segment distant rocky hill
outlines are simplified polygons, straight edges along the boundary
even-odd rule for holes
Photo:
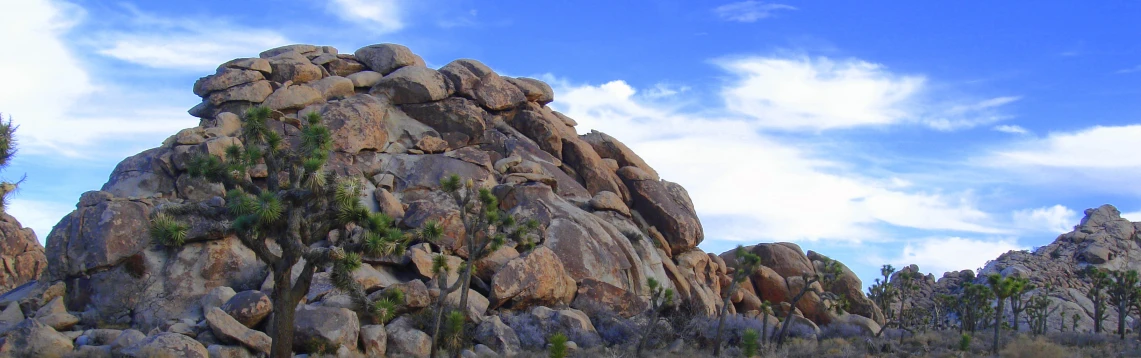
[[[1057,311],[1048,318],[1048,326],[1054,329],[1061,326],[1062,312],[1066,312],[1066,326],[1070,327],[1072,314],[1078,314],[1078,331],[1093,330],[1094,305],[1086,296],[1090,286],[1090,280],[1080,273],[1088,267],[1103,268],[1109,270],[1141,270],[1141,248],[1139,244],[1141,225],[1122,218],[1119,211],[1110,204],[1085,210],[1083,219],[1072,231],[1061,235],[1051,244],[1037,248],[1033,251],[1010,251],[989,262],[977,273],[970,270],[944,273],[937,281],[931,273],[925,276],[915,297],[914,306],[933,307],[937,294],[958,294],[964,282],[986,283],[986,276],[997,273],[1005,277],[1025,277],[1038,288],[1026,294],[1033,295],[1043,291],[1047,292],[1052,302],[1050,307],[1057,307]],[[1111,327],[1110,322],[1117,322],[1117,312],[1110,307],[1103,327]],[[914,265],[900,271],[922,269]],[[1132,318],[1127,318],[1131,328],[1134,324]]]
[[[223,155],[242,128],[241,114],[254,105],[272,108],[272,129],[291,142],[297,142],[302,116],[319,112],[335,141],[328,169],[345,178],[357,178],[367,187],[360,200],[373,210],[387,213],[409,231],[432,219],[443,223],[445,241],[415,243],[403,257],[367,257],[356,278],[371,294],[401,286],[410,305],[404,317],[380,328],[361,321],[349,297],[333,288],[329,272],[319,272],[297,314],[298,342],[315,342],[349,351],[425,355],[424,334],[407,323],[429,302],[432,255],[442,253],[454,262],[467,255],[460,242],[465,234],[458,208],[440,188],[440,178],[455,173],[493,190],[505,212],[539,221],[540,245],[526,253],[511,245],[476,263],[476,276],[486,284],[473,286],[470,311],[496,334],[476,338],[504,355],[517,349],[516,333],[502,323],[509,311],[522,312],[594,333],[599,307],[627,318],[644,312],[649,294],[647,280],[653,278],[677,292],[680,306],[694,307],[706,316],[720,309],[729,280],[725,258],[696,248],[704,239],[702,225],[684,187],[666,180],[621,141],[596,130],[579,136],[574,120],[546,106],[556,98],[550,86],[536,79],[503,77],[478,61],[462,58],[435,70],[404,46],[381,43],[345,55],[328,46],[294,45],[264,51],[259,57],[230,60],[192,86],[203,102],[189,111],[201,124],[174,134],[161,145],[119,162],[102,189],[82,194],[75,208],[47,236],[45,277],[0,296],[0,331],[7,332],[6,350],[46,356],[74,349],[138,356],[173,350],[184,356],[224,351],[264,352],[266,342],[255,339],[264,331],[272,280],[265,265],[234,236],[204,234],[213,222],[191,222],[186,244],[175,249],[154,245],[147,234],[150,215],[165,205],[193,202],[223,206],[223,188],[192,177],[186,167],[195,154]],[[814,274],[826,258],[791,244],[761,244],[748,248],[763,257],[764,264],[731,300],[730,311],[757,316],[763,299],[777,303],[788,299],[801,275]],[[811,331],[837,320],[860,323],[873,330],[883,323],[883,313],[863,295],[861,281],[847,269],[828,287],[813,288],[844,295],[851,303],[850,314],[839,314],[815,291],[796,305],[798,324]],[[218,314],[219,306],[243,325],[218,323],[234,321]],[[248,173],[257,181],[269,177],[264,170]],[[7,266],[38,266],[5,258]],[[777,304],[778,312],[795,308]]]

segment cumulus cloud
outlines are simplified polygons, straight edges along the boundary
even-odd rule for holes
[[[379,33],[388,33],[400,30],[405,26],[402,16],[402,6],[398,0],[331,0],[325,9],[330,13],[346,21],[352,22]]]
[[[773,3],[768,3],[760,1],[751,0],[727,4],[714,8],[713,11],[716,15],[724,20],[729,21],[744,22],[748,23],[771,17],[776,12],[782,10],[796,10],[797,8],[789,5]]]
[[[1059,234],[1071,231],[1073,226],[1079,222],[1080,218],[1076,212],[1062,205],[1054,205],[1054,206],[1031,209],[1018,210],[1012,213],[1012,221],[1014,226],[1029,232],[1045,232]]]
[[[93,34],[93,41],[99,54],[140,65],[154,68],[196,71],[212,71],[221,63],[235,58],[255,56],[262,50],[291,43],[284,35],[272,30],[246,27],[215,19],[169,18],[154,15],[127,6],[130,18],[125,25],[126,30],[105,30]]]
[[[890,261],[897,267],[901,267],[912,264],[917,264],[922,272],[932,273],[938,278],[944,272],[980,268],[987,262],[1010,250],[1022,250],[1027,249],[1017,244],[1016,240],[1008,238],[980,239],[974,239],[959,237],[935,237],[920,240],[906,244],[900,256]]]
[[[1126,74],[1138,72],[1141,72],[1141,65],[1138,65],[1130,68],[1122,69],[1115,72],[1118,74]]]
[[[912,184],[896,177],[868,177],[851,170],[847,163],[827,160],[762,132],[763,124],[739,115],[719,116],[682,110],[674,101],[656,101],[650,96],[643,95],[622,80],[598,85],[576,85],[554,80],[559,99],[552,105],[578,120],[580,132],[597,129],[619,138],[636,151],[666,179],[678,182],[687,188],[706,224],[707,237],[755,242],[761,240],[808,240],[823,239],[856,240],[877,238],[881,233],[874,227],[885,224],[912,228],[987,233],[998,233],[1002,231],[989,224],[989,216],[963,197],[970,197],[970,193],[943,193],[929,189],[905,189]]]

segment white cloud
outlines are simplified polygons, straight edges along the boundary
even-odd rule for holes
[[[825,57],[789,56],[772,56],[716,60],[717,64],[737,77],[737,81],[722,90],[728,110],[757,119],[760,127],[787,130],[823,130],[910,123],[924,125],[937,130],[946,131],[965,129],[1000,121],[1010,117],[1001,113],[1000,108],[1021,99],[1015,96],[1005,96],[973,101],[962,99],[938,99],[932,94],[925,76],[899,74],[889,71],[885,66],[857,59],[836,60]]]
[[[993,127],[993,130],[1006,133],[1015,134],[1029,134],[1028,130],[1020,126],[1016,125],[1001,125]]]
[[[256,56],[260,51],[291,43],[285,36],[275,31],[241,26],[217,19],[162,18],[127,6],[131,17],[127,24],[129,31],[113,30],[98,32],[92,36],[92,41],[97,48],[97,53],[132,63],[154,68],[212,72],[219,64],[235,58]]]
[[[881,65],[853,59],[837,61],[822,57],[815,58],[803,57],[753,57],[719,62],[722,67],[738,77],[739,81],[724,89],[723,95],[729,110],[756,118],[760,126],[784,129],[827,129],[888,124],[900,121],[910,115],[907,103],[923,86],[925,79],[921,76],[901,76],[889,72]]]
[[[922,272],[932,273],[939,278],[943,272],[982,267],[987,262],[1010,250],[1021,250],[1026,249],[1018,244],[1015,240],[1007,238],[981,239],[974,239],[958,237],[941,237],[937,238],[929,238],[906,244],[899,257],[891,261],[897,268],[912,264],[917,264]]]
[[[400,30],[405,26],[402,16],[402,7],[398,0],[331,0],[325,9],[330,13],[344,20],[361,25],[377,33],[388,33]]]
[[[1031,232],[1046,232],[1059,234],[1071,231],[1074,225],[1078,223],[1080,219],[1076,212],[1062,205],[1054,205],[1054,206],[1031,209],[1020,210],[1013,212],[1012,217],[1013,226]]]
[[[996,151],[986,162],[997,165],[1029,166],[1044,167],[1090,169],[1130,169],[1141,170],[1141,146],[1141,125],[1129,125],[1127,126],[1097,126],[1079,131],[1052,133],[1046,137],[1023,142],[1015,148]]]
[[[619,138],[658,170],[665,179],[678,182],[686,187],[700,215],[708,222],[731,217],[732,224],[706,226],[707,236],[722,239],[756,240],[873,239],[881,234],[873,227],[886,224],[922,229],[993,233],[1002,232],[987,223],[989,216],[961,197],[969,197],[970,193],[945,194],[920,190],[903,191],[910,183],[896,177],[870,178],[848,170],[846,163],[823,160],[793,145],[762,134],[756,121],[745,118],[724,118],[678,110],[676,101],[658,102],[639,93],[622,80],[598,85],[573,86],[554,79],[558,100],[553,104],[578,121],[581,132],[597,129]]]
[[[797,8],[789,5],[763,2],[761,1],[750,0],[718,6],[712,10],[715,14],[724,20],[742,22],[753,22],[773,16],[773,13],[780,10],[796,10]]]
[[[1141,211],[1135,211],[1131,212],[1125,212],[1121,213],[1121,217],[1128,220],[1132,222],[1141,222]]]
[[[7,211],[13,215],[23,226],[32,228],[41,244],[45,243],[47,236],[55,225],[66,215],[75,209],[74,203],[70,205],[54,202],[31,200],[26,200],[18,198],[12,198],[10,201]]]
[[[87,157],[119,148],[139,135],[159,137],[152,145],[177,129],[194,125],[195,121],[184,111],[190,106],[169,105],[168,94],[163,89],[149,88],[144,91],[119,86],[113,83],[97,82],[107,80],[93,77],[87,63],[79,60],[82,55],[74,53],[62,39],[76,24],[86,19],[84,9],[65,3],[39,0],[19,2],[14,11],[0,12],[0,32],[14,36],[0,36],[0,47],[21,49],[36,56],[0,56],[0,76],[6,84],[0,87],[0,109],[20,126],[17,132],[22,155],[46,154],[54,156]],[[113,144],[106,141],[111,138],[117,139]]]

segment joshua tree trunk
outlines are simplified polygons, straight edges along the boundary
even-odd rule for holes
[[[1117,329],[1121,340],[1125,340],[1125,321],[1128,315],[1127,306],[1128,302],[1122,301],[1118,303],[1118,327]]]
[[[993,353],[997,354],[999,350],[1000,332],[1002,320],[1002,314],[1004,310],[1004,306],[1005,300],[999,299],[998,304],[995,315],[995,320],[993,344]]]
[[[787,333],[788,327],[790,326],[791,318],[795,310],[796,305],[799,301],[810,289],[811,284],[817,282],[816,278],[811,280],[806,280],[804,286],[801,290],[790,302],[791,306],[786,315],[785,321],[783,323],[777,339],[777,347],[782,346]]]
[[[721,349],[723,344],[722,340],[723,328],[725,317],[728,313],[728,308],[733,294],[738,284],[737,280],[733,280],[729,288],[728,294],[726,296],[723,300],[723,305],[721,309],[715,341],[714,356],[719,358]]]
[[[440,293],[436,300],[435,307],[436,311],[435,314],[432,337],[432,341],[430,357],[436,357],[438,352],[438,346],[441,322],[444,309],[444,304],[447,294],[448,296],[447,285],[447,274],[437,277]]]
[[[643,335],[636,349],[636,357],[641,357],[644,348],[650,334],[653,330],[653,326],[655,326],[660,316],[661,308],[660,306],[651,313],[651,318],[648,323],[650,327],[644,331]]]
[[[766,312],[762,312],[763,316],[762,323],[763,323],[762,328],[762,335],[761,339],[762,347],[766,346],[769,339],[768,334],[768,329],[767,320],[768,316]]]

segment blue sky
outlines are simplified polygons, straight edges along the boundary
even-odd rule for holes
[[[80,193],[99,188],[118,161],[198,122],[184,111],[199,102],[190,90],[194,80],[211,73],[220,62],[290,43],[332,45],[347,53],[367,44],[393,42],[407,45],[435,68],[457,58],[476,58],[503,74],[543,78],[556,89],[555,108],[578,120],[580,134],[595,128],[625,141],[664,176],[687,187],[706,228],[705,250],[719,253],[738,244],[789,240],[844,261],[868,282],[883,263],[920,265],[924,272],[976,268],[1005,251],[1045,245],[1077,223],[1083,210],[1110,202],[1133,220],[1141,220],[1141,96],[1141,2],[1108,1],[1082,3],[1041,1],[939,4],[931,2],[593,1],[572,2],[399,0],[127,1],[6,1],[0,17],[0,110],[20,125],[21,152],[4,177],[29,176],[9,211],[44,239],[53,224],[72,209]]]

